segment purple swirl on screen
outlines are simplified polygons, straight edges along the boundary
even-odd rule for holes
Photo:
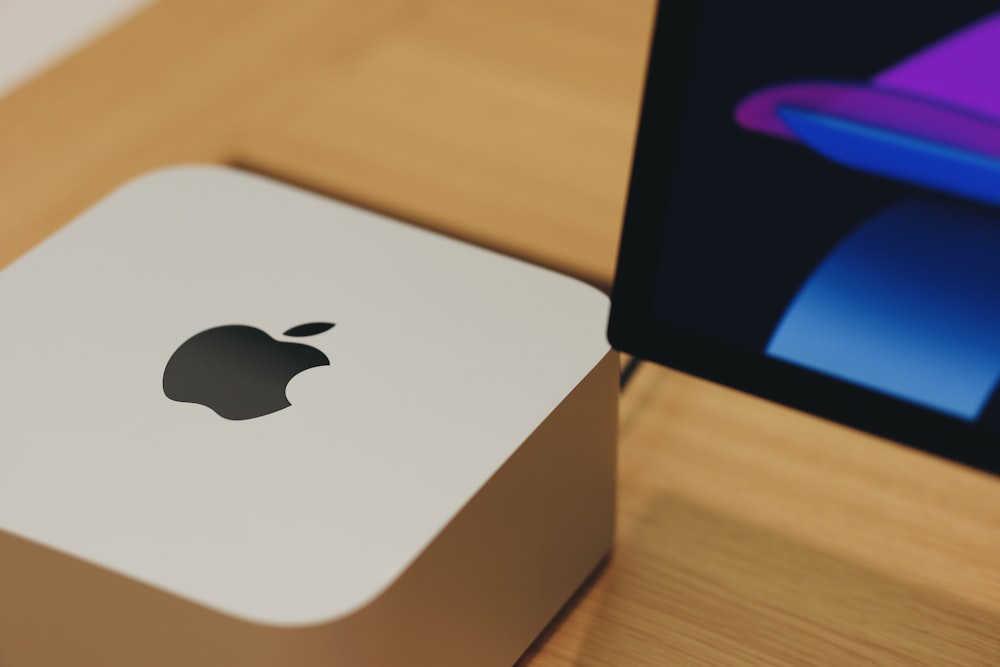
[[[829,159],[849,167],[1000,206],[1000,11],[922,50],[867,82],[806,81],[786,83],[758,90],[740,101],[734,113],[736,122],[744,128],[807,145]]]

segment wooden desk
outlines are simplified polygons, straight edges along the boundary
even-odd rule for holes
[[[165,0],[0,101],[0,264],[7,263],[102,195],[144,170],[177,162],[204,161],[236,164],[357,202],[608,285],[611,280],[652,9],[652,0],[298,0]],[[725,665],[1000,665],[1000,480],[664,369],[642,367],[622,399],[620,518],[616,552],[521,662],[534,666]]]

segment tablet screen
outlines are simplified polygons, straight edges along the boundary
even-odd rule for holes
[[[1000,11],[993,2],[912,3],[908,2],[710,2],[662,4],[657,24],[614,299],[612,341],[617,329],[643,328],[635,337],[618,331],[625,349],[899,439],[928,425],[936,438],[967,438],[973,431],[1000,433]]]

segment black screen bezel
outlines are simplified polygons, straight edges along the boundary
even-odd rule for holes
[[[929,453],[1000,475],[1000,436],[973,424],[840,380],[665,323],[655,316],[654,305],[663,229],[672,222],[667,218],[669,189],[674,172],[685,107],[684,99],[691,82],[699,23],[700,1],[661,2],[655,21],[614,284],[608,336],[613,347],[636,356],[924,450]]]

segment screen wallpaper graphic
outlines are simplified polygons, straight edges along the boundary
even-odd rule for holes
[[[1000,206],[1000,188],[995,187],[1000,173],[1000,86],[996,85],[1000,71],[1000,12],[947,37],[875,77],[869,84],[814,81],[779,85],[748,96],[736,107],[735,118],[742,127],[806,144],[824,156],[844,166]]]
[[[1000,16],[994,3],[934,3],[920,10],[917,3],[847,3],[819,10],[814,3],[715,3],[706,2],[671,200],[657,300],[658,317],[675,325],[762,351],[769,356],[996,430],[1000,425],[1000,109]]]

